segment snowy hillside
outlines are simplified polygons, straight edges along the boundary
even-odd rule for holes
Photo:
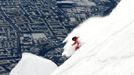
[[[47,59],[40,57],[39,56],[28,53],[23,53],[22,58],[12,71],[11,71],[10,75],[50,75],[57,67],[58,66],[51,61]]]
[[[132,0],[122,0],[119,4],[113,11],[109,16],[102,18],[100,17],[92,18],[86,21],[72,31],[65,40],[64,42],[69,41],[71,41],[72,37],[77,36],[81,37],[80,38],[81,45],[82,45],[80,49],[73,54],[66,62],[54,71],[52,75],[134,75],[134,1]],[[70,49],[72,42],[67,42],[67,43],[64,48],[65,49]]]

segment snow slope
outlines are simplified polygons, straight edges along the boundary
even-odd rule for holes
[[[80,49],[73,54],[66,62],[54,71],[52,75],[134,75],[134,1],[132,0],[121,0],[121,1],[117,6],[112,12],[109,16],[102,18],[103,17],[98,17],[92,18],[86,21],[72,31],[67,37],[64,41],[64,42],[68,41],[64,48],[65,49],[69,49],[72,42],[71,40],[73,36],[79,36],[80,38],[81,45],[82,45]]]
[[[15,67],[15,69],[14,67],[10,73],[10,75],[50,75],[57,67],[57,65],[53,63],[53,62],[49,60],[35,55],[28,53],[23,53],[22,58],[19,62]]]

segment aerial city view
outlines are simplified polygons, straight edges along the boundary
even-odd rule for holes
[[[69,32],[70,32],[77,26],[88,18],[95,16],[105,16],[109,14],[112,10],[118,4],[119,0],[0,0],[0,75],[9,75],[10,70],[15,66],[20,59],[23,52],[29,52],[49,59],[56,63],[57,65],[61,65],[67,58],[66,57],[62,57],[61,54],[63,50],[64,43],[61,42],[65,39],[65,38]]]

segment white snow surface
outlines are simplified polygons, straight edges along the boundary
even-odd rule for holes
[[[70,54],[73,55],[63,64],[54,71],[51,75],[134,75],[134,0],[121,0],[121,1],[117,6],[112,12],[109,16],[103,17],[99,17],[91,18],[81,24],[70,33],[64,41],[64,42],[68,41],[64,47],[64,52],[68,55],[70,55],[68,51],[70,51],[67,49],[72,49],[73,51],[71,44],[74,42],[70,40],[73,38],[71,37],[78,36],[81,43],[81,48],[75,52]]]
[[[14,67],[10,73],[10,75],[50,75],[57,67],[57,65],[51,61],[47,59],[43,58],[33,54],[27,53],[23,53],[21,60],[19,62],[15,67],[15,69]]]

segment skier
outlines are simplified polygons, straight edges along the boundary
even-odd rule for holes
[[[78,40],[79,37],[75,36],[72,38],[73,39],[71,40],[75,42],[72,44],[72,46],[76,45],[75,48],[75,50],[78,50],[80,48],[80,44]]]

